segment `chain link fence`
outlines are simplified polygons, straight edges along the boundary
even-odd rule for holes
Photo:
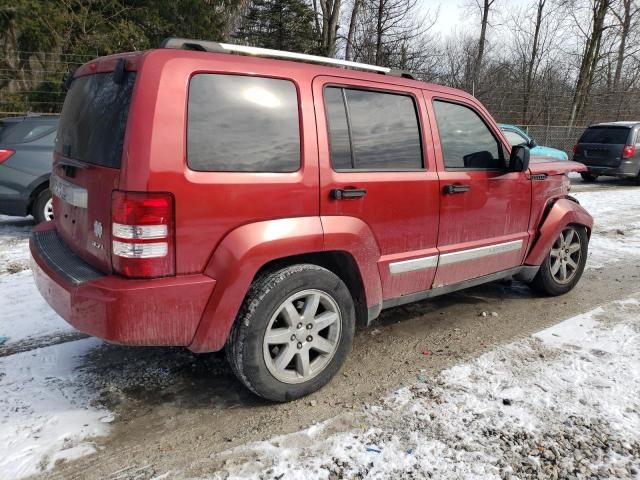
[[[547,125],[519,125],[518,127],[527,133],[527,135],[535,140],[538,145],[546,146],[556,148],[564,151],[568,153],[570,158],[574,146],[587,126],[575,126],[571,127],[567,126]]]

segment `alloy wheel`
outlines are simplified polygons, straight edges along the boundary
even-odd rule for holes
[[[340,310],[335,300],[324,291],[308,289],[295,293],[281,303],[270,320],[264,335],[263,346],[263,356],[268,370],[280,382],[292,384],[305,382],[315,377],[327,367],[336,352],[340,340],[342,319]]]
[[[576,274],[580,263],[582,253],[582,249],[579,235],[573,227],[568,227],[563,230],[551,249],[550,256],[550,266],[551,274],[556,282],[562,284],[566,284],[572,281]]]

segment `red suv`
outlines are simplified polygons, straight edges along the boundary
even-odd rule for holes
[[[35,228],[30,244],[35,278],[41,294],[62,317],[83,332],[120,344],[185,346],[198,353],[225,349],[234,372],[250,390],[268,399],[287,401],[319,389],[338,371],[350,349],[356,324],[369,324],[381,310],[506,277],[518,277],[549,296],[573,289],[583,272],[593,218],[569,195],[568,171],[586,171],[581,163],[530,159],[527,147],[511,147],[487,111],[475,98],[461,91],[416,81],[407,74],[380,67],[263,49],[171,38],[160,49],[102,57],[77,69],[65,100],[56,141],[51,186],[56,220]]]

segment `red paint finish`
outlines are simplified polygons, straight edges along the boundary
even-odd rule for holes
[[[112,71],[120,58],[125,58],[127,69],[137,71],[128,119],[120,170],[100,167],[76,168],[74,178],[65,178],[65,170],[58,165],[53,172],[88,191],[88,208],[75,207],[55,197],[56,221],[41,228],[56,228],[63,241],[83,260],[106,274],[101,278],[73,287],[51,269],[41,252],[31,246],[35,279],[41,293],[56,311],[79,330],[113,342],[136,345],[184,345],[197,352],[222,349],[249,288],[260,269],[271,262],[309,253],[342,252],[354,259],[369,312],[376,312],[385,300],[517,266],[541,262],[561,228],[569,222],[592,227],[591,217],[579,205],[566,199],[568,171],[583,171],[582,164],[533,159],[529,172],[483,171],[447,171],[443,164],[437,127],[431,103],[433,97],[461,102],[479,112],[509,154],[510,147],[484,107],[464,92],[403,78],[272,59],[168,49],[105,57],[77,69],[76,76]],[[257,75],[290,80],[295,86],[299,101],[301,168],[291,173],[196,172],[188,168],[186,139],[188,87],[192,75],[199,73]],[[413,171],[363,171],[335,172],[331,166],[323,90],[327,84],[410,95],[414,100],[420,123],[424,168]],[[116,191],[170,194],[173,201],[175,273],[161,279],[128,279],[113,271],[111,255],[112,194]],[[510,252],[391,274],[391,265],[522,239],[522,248]],[[333,188],[363,187],[368,192],[363,198],[334,201],[328,194]],[[464,195],[444,196],[444,184],[468,183],[472,189]]]
[[[30,248],[35,282],[41,294],[60,316],[80,331],[112,342],[133,345],[165,345],[188,346],[198,325],[203,310],[216,282],[206,275],[198,274],[147,280],[133,280],[111,275],[77,286],[68,283],[50,268],[40,252],[31,243]],[[43,224],[38,230],[54,227],[49,224]]]

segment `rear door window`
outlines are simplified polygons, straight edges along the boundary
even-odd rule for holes
[[[326,87],[324,94],[327,113],[332,167],[337,170],[354,169],[375,171],[380,170],[408,170],[421,169],[423,165],[420,130],[416,107],[413,99],[410,95],[336,87]]]
[[[66,157],[97,165],[114,168],[120,167],[125,132],[130,102],[135,80],[135,73],[128,72],[121,83],[115,83],[113,73],[102,73],[83,76],[74,79],[66,96],[61,115],[55,146],[55,150]]]
[[[201,171],[276,172],[294,172],[300,168],[300,133],[297,92],[294,84],[287,80],[259,77],[215,74],[197,74],[191,80],[189,90],[187,138],[187,154],[188,164],[191,169]]]
[[[589,143],[612,144],[627,144],[627,142],[631,129],[627,127],[590,127],[585,131],[579,141],[579,143]]]

